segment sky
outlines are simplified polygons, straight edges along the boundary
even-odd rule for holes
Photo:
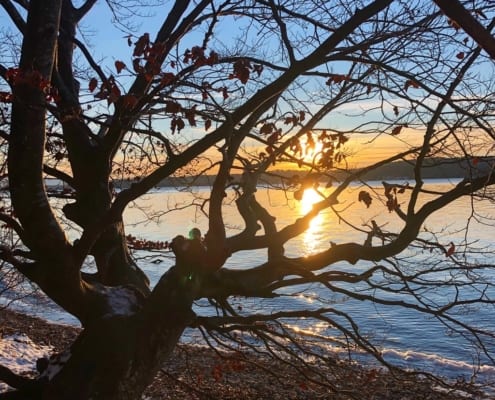
[[[129,64],[131,63],[132,48],[128,47],[126,35],[107,22],[113,17],[104,2],[98,2],[96,6],[87,17],[88,22],[87,26],[82,25],[81,32],[91,33],[90,29],[94,31],[94,39],[91,35],[87,36],[89,43],[94,43],[94,50],[98,58],[105,59],[110,67],[109,72],[115,73],[112,68],[115,60],[121,60]],[[350,154],[347,161],[350,167],[359,168],[406,150],[411,145],[419,145],[422,141],[424,132],[404,129],[398,137],[393,137],[385,133],[379,136],[367,137],[352,135],[351,139],[346,145],[346,153]],[[372,99],[369,104],[362,102],[358,104],[349,104],[349,114],[345,116],[346,109],[331,115],[332,123],[337,129],[345,130],[356,124],[360,117],[352,114],[359,113],[359,107],[370,109],[377,107],[377,101]],[[149,32],[152,39],[160,26],[166,6],[150,8],[150,17],[141,19],[142,25],[136,27],[136,35]],[[232,33],[237,27],[228,22],[219,28],[221,40],[227,42]],[[197,34],[197,41],[188,37],[184,46],[195,46],[202,40],[202,35]],[[365,118],[381,119],[381,115],[378,110],[374,112],[369,112]],[[204,134],[204,129],[198,129],[199,134]]]
[[[96,59],[106,65],[106,72],[115,75],[114,62],[118,60],[124,61],[127,65],[131,65],[132,48],[127,45],[126,33],[108,22],[114,17],[104,1],[99,1],[87,16],[80,27],[80,34],[84,36],[86,42]],[[384,158],[405,150],[408,144],[418,145],[423,135],[421,131],[404,130],[397,138],[386,133],[372,138],[353,135],[346,145],[346,152],[350,154],[348,161],[350,167],[361,167]],[[143,14],[149,14],[149,17],[140,19],[141,23],[135,26],[137,36],[148,31],[153,38],[167,12],[167,7],[172,2],[166,2],[165,6],[154,7],[137,10]],[[356,116],[347,116],[334,112],[331,116],[333,124],[339,129],[346,130],[360,118]],[[202,36],[198,34],[197,38],[187,39],[184,46],[192,46],[201,41]],[[5,16],[4,12],[0,11],[0,26],[8,26],[8,20]],[[226,25],[219,31],[226,36],[222,40],[228,41],[230,27]],[[365,102],[348,106],[352,107],[368,107]],[[376,116],[371,113],[367,118]],[[168,130],[168,125],[163,127]]]
[[[113,19],[112,13],[104,1],[99,1],[82,22],[79,28],[79,34],[83,36],[87,45],[97,61],[104,65],[106,73],[116,75],[114,64],[116,60],[120,60],[131,66],[132,52],[133,48],[127,45],[127,33],[108,22]],[[347,149],[350,154],[354,154],[349,159],[350,165],[361,166],[388,155],[394,154],[402,148],[399,141],[392,139],[385,135],[373,139],[373,149],[370,148],[369,138],[364,139],[355,137],[348,143]],[[170,2],[165,5],[136,10],[144,15],[149,15],[149,17],[130,20],[134,23],[139,21],[139,25],[134,25],[136,36],[146,32],[153,38],[159,28]],[[340,129],[347,129],[349,118],[332,114],[333,122]],[[230,22],[220,28],[220,35],[225,35],[219,39],[227,42],[232,29],[237,29]],[[16,28],[11,25],[3,10],[0,10],[0,26],[9,27],[15,32]],[[197,45],[202,39],[202,35],[195,37],[187,39],[183,47]],[[123,81],[124,79],[121,75],[118,80]],[[76,6],[82,3],[75,1]],[[163,128],[168,130],[168,125]]]

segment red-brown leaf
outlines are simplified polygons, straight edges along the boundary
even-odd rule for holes
[[[449,257],[453,255],[455,251],[455,245],[452,243],[450,243],[450,246],[446,252],[446,257]]]
[[[295,124],[293,125],[297,124],[297,119],[292,115],[285,117],[284,124],[286,125]]]
[[[115,65],[117,73],[121,74],[120,73],[121,71],[126,68],[126,66],[124,62],[116,60],[118,61],[115,61]]]
[[[330,76],[328,80],[326,82],[327,85],[330,85],[334,83],[338,84],[345,81],[349,81],[350,80],[350,76],[349,75],[339,74],[330,74]]]
[[[121,94],[121,92],[117,85],[113,84],[109,95],[107,99],[109,105],[110,104],[115,103],[120,98]]]
[[[178,132],[184,128],[185,124],[183,120],[181,118],[177,117],[171,120],[171,127],[172,133],[175,133],[176,128]]]
[[[237,78],[242,82],[240,83],[246,84],[248,81],[250,77],[250,71],[251,65],[249,61],[244,59],[241,59],[236,61],[233,65],[234,72],[233,77]]]
[[[195,118],[196,114],[196,106],[195,104],[192,108],[185,111],[185,116],[188,121],[190,126],[196,126],[196,122]]]
[[[165,86],[170,84],[174,81],[175,77],[175,74],[171,73],[163,73],[160,83]]]
[[[92,92],[96,89],[98,82],[96,78],[92,78],[89,83],[88,87],[89,87],[90,92]]]
[[[223,99],[226,100],[228,97],[229,99],[229,95],[228,92],[227,87],[223,87],[222,90]]]
[[[170,113],[177,113],[181,111],[182,109],[181,105],[179,103],[172,101],[167,101],[165,107],[165,112]]]
[[[267,134],[271,134],[275,128],[275,125],[272,123],[266,123],[261,127],[260,132],[260,133],[265,135]]]
[[[402,130],[402,126],[397,126],[395,127],[394,127],[391,133],[391,135],[395,136],[398,135],[401,131]]]
[[[185,126],[185,124],[183,120],[181,119],[183,118],[177,118],[176,121],[176,126],[178,131],[180,132]]]
[[[407,80],[404,87],[406,91],[407,91],[409,87],[418,88],[419,88],[419,84],[416,81],[412,80]]]
[[[135,44],[135,48],[133,54],[134,57],[138,57],[144,55],[145,52],[149,46],[150,42],[148,33],[144,33],[138,40]]]
[[[358,195],[358,200],[361,201],[369,208],[372,202],[372,199],[370,195],[367,191],[361,190]]]
[[[278,131],[276,131],[270,135],[267,139],[267,143],[271,144],[275,144],[279,138],[280,136],[280,135]]]
[[[211,66],[217,63],[219,58],[217,53],[213,51],[211,51],[209,56],[206,60],[206,64]]]
[[[222,379],[223,375],[223,369],[221,365],[220,364],[216,364],[213,368],[212,371],[212,375],[216,382],[218,382]]]
[[[301,189],[294,192],[294,199],[298,201],[301,201],[303,197],[304,193],[304,189]]]

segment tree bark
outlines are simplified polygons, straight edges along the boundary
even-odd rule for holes
[[[194,297],[201,282],[198,274],[194,279],[190,279],[190,273],[194,266],[182,264],[171,268],[161,279],[150,296],[145,300],[139,297],[136,305],[140,309],[134,313],[105,315],[85,328],[70,348],[56,359],[51,360],[38,380],[24,386],[15,393],[18,399],[64,400],[69,399],[86,400],[90,399],[121,400],[139,399],[160,368],[173,351],[186,326],[190,325],[195,316],[191,309]]]

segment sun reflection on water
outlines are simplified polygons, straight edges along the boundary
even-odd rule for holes
[[[303,238],[304,252],[306,254],[310,254],[316,252],[318,248],[322,233],[322,226],[324,222],[324,215],[320,213],[312,219],[308,230],[306,230],[302,237]],[[301,215],[304,215],[311,211],[314,204],[323,199],[314,189],[309,188],[305,190],[302,199],[299,203],[299,211]]]
[[[301,320],[299,320],[297,325],[288,323],[287,322],[286,326],[295,333],[301,335],[324,338],[329,339],[327,331],[331,326],[326,322],[321,321],[309,324],[305,324],[305,326],[301,326]]]

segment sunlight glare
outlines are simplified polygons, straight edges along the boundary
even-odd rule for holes
[[[319,141],[314,142],[314,143],[311,147],[307,142],[303,141],[302,143],[303,153],[302,151],[304,161],[308,163],[313,163],[316,156],[322,152],[323,148],[323,144]]]
[[[317,237],[320,235],[323,221],[323,216],[319,214],[311,220],[309,228],[304,234],[303,239],[306,253],[310,254],[315,252],[317,245]],[[311,211],[313,205],[322,199],[320,195],[312,188],[307,188],[309,189],[305,189],[302,199],[300,202],[300,212],[304,215]]]
[[[311,211],[313,204],[314,204],[322,199],[320,195],[313,189],[309,188],[304,190],[304,193],[301,201],[300,202],[300,210],[302,214],[305,214]]]

